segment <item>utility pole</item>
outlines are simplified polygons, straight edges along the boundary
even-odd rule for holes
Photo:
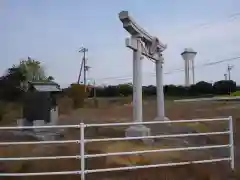
[[[228,65],[227,69],[228,73],[228,79],[230,82],[231,78],[231,71],[233,67],[233,65]],[[229,94],[231,94],[231,85],[229,88]]]
[[[96,98],[96,84],[95,79],[93,84],[94,92],[94,98]]]
[[[94,104],[96,108],[98,107],[98,103],[96,89],[96,82],[94,79],[93,85],[93,89],[94,87],[93,92],[94,90],[93,94]]]
[[[224,79],[227,80],[227,74],[225,72],[224,77]]]
[[[228,65],[227,69],[228,73],[228,80],[231,80],[231,71],[233,67],[233,65]]]
[[[79,75],[78,80],[78,85],[80,83],[80,79],[82,70],[84,71],[84,86],[86,86],[86,70],[87,72],[88,68],[86,68],[86,52],[89,50],[87,48],[83,47],[78,51],[83,53],[83,56],[81,66]]]
[[[80,70],[77,83],[80,84],[81,73],[83,68],[83,62],[82,60]]]

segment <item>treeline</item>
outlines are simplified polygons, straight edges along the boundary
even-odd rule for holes
[[[54,78],[51,76],[47,76],[39,61],[36,61],[28,57],[28,60],[22,61],[18,65],[14,65],[5,72],[0,78],[0,101],[17,101],[21,98],[24,91],[23,83],[29,80],[34,81],[52,81]],[[235,81],[222,80],[214,83],[210,83],[202,81],[188,87],[172,85],[165,85],[164,90],[165,96],[183,97],[192,96],[203,96],[224,95],[240,90],[236,85]],[[96,97],[112,97],[127,96],[131,96],[133,92],[132,84],[120,84],[115,86],[111,85],[102,87],[95,87]],[[152,85],[148,86],[143,86],[143,96],[152,96],[156,95],[156,87]],[[94,96],[94,88],[90,88],[88,94],[89,98]],[[63,91],[63,95],[69,93],[65,93],[69,88],[68,88]],[[82,92],[80,91],[74,96],[79,96]]]
[[[222,80],[214,83],[210,83],[203,81],[201,81],[189,87],[172,85],[165,85],[164,88],[164,92],[165,96],[175,96],[175,97],[179,96],[183,97],[192,96],[203,96],[224,95],[229,94],[232,92],[236,92],[234,91],[240,90],[240,87],[237,87],[235,82],[231,80]],[[128,96],[132,95],[133,91],[132,84],[119,84],[121,85],[112,86],[112,85],[101,87],[96,87],[96,96],[99,97],[109,97],[124,96]],[[143,86],[143,96],[152,96],[156,95],[156,87],[152,85],[148,86]],[[94,96],[94,88],[90,89],[90,97]]]
[[[21,98],[26,87],[24,82],[31,81],[52,81],[55,79],[51,76],[47,76],[45,71],[40,62],[29,57],[28,56],[27,60],[23,60],[18,63],[20,64],[14,64],[12,67],[8,68],[2,76],[0,76],[0,101],[17,101]]]
[[[21,83],[25,78],[25,77],[18,68],[12,67],[14,68],[9,68],[7,72],[2,76],[0,78],[0,101],[17,101],[22,96],[23,92],[21,88]]]

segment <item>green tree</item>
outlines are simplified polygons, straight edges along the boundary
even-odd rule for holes
[[[222,81],[218,81],[214,83],[213,87],[215,94],[230,94],[231,92],[235,92],[237,88],[236,86],[236,82],[235,82],[231,80],[220,80]]]
[[[15,66],[15,67],[19,67],[21,72],[25,75],[26,79],[26,80],[31,81],[42,81],[47,80],[47,79],[44,68],[42,67],[40,62],[33,59],[29,57],[28,58],[27,60],[22,60],[19,65]]]
[[[130,84],[119,84],[118,86],[120,95],[124,96],[128,96],[132,94],[132,85]]]
[[[143,86],[142,88],[144,96],[151,96],[156,95],[156,86],[150,85],[148,86]]]
[[[9,68],[5,74],[1,77],[0,78],[0,99],[13,101],[18,99],[21,96],[22,92],[21,86],[21,82],[25,81],[25,77],[21,70],[19,68],[15,67],[11,68]]]
[[[213,92],[213,88],[212,84],[204,81],[201,81],[195,84],[195,89],[197,94],[212,94]]]
[[[0,78],[0,99],[14,101],[20,98],[24,90],[26,90],[27,86],[27,81],[52,81],[55,79],[51,76],[46,76],[44,69],[39,61],[33,60],[29,56],[27,60],[22,60],[19,64],[15,65],[14,65],[10,68],[7,69],[6,73],[2,76]]]

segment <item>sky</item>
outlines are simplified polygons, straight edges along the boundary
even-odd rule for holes
[[[127,10],[136,21],[153,36],[157,36],[160,40],[168,46],[164,53],[164,72],[172,72],[164,75],[164,84],[184,84],[184,72],[174,72],[174,69],[183,68],[184,62],[180,54],[185,48],[192,47],[197,53],[195,60],[196,67],[202,64],[240,56],[240,0],[153,0],[149,1],[143,0],[37,0],[0,0],[0,74],[3,74],[6,70],[14,64],[18,64],[21,59],[25,59],[29,56],[32,58],[40,61],[46,70],[47,74],[53,76],[58,83],[65,87],[72,83],[77,81],[82,54],[77,51],[83,46],[88,48],[87,57],[87,65],[91,66],[88,75],[89,82],[95,79],[97,84],[116,84],[128,82],[132,82],[132,51],[125,46],[125,38],[131,36],[124,30],[118,17],[118,13],[123,10]],[[195,76],[197,82],[203,80],[210,82],[224,79],[228,64],[234,65],[231,74],[231,78],[240,84],[240,59],[233,61],[219,64],[215,66],[207,66],[203,68],[196,68]],[[153,63],[145,58],[142,63],[143,81],[143,85],[155,84],[155,76],[154,78],[155,67]]]

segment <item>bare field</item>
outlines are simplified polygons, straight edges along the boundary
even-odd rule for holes
[[[192,165],[167,168],[156,168],[123,172],[107,173],[93,174],[87,175],[87,179],[95,179],[124,180],[128,179],[149,180],[158,180],[165,179],[176,180],[181,179],[218,180],[222,179],[227,180],[229,174],[228,169],[225,164],[217,163],[219,164],[197,165]],[[211,118],[233,116],[235,129],[236,168],[240,169],[240,152],[236,151],[240,148],[239,140],[240,136],[240,126],[239,122],[240,118],[240,103],[236,102],[216,102],[174,103],[170,101],[166,101],[166,115],[172,120],[199,118]],[[82,121],[86,123],[123,122],[131,121],[132,109],[129,98],[124,99],[101,99],[99,103],[100,108],[84,108],[72,111],[66,115],[62,115],[60,119],[60,124],[77,124]],[[88,169],[99,168],[125,166],[133,164],[141,165],[142,164],[158,163],[164,161],[175,161],[184,160],[190,157],[185,153],[175,153],[158,153],[154,154],[148,153],[142,156],[138,155],[119,156],[102,158],[90,159],[87,163]],[[0,171],[15,172],[43,172],[47,171],[78,170],[80,167],[80,160],[72,159],[68,160],[52,160],[24,161],[4,163],[0,161]],[[80,149],[76,144],[66,145],[59,145],[15,146],[8,146],[0,148],[0,153],[2,157],[19,156],[39,156],[74,155],[78,154]],[[147,149],[164,148],[175,144],[160,143],[157,147],[147,146],[138,141],[130,142],[125,142],[106,143],[91,143],[86,145],[87,153],[98,153]],[[124,127],[119,128],[92,128],[86,130],[86,136],[95,138],[104,137],[117,137],[124,136]],[[149,121],[155,119],[156,109],[154,100],[145,100],[143,110],[144,120]],[[70,175],[66,176],[29,177],[24,177],[0,178],[5,180],[15,179],[26,180],[49,179],[70,180],[80,179],[79,175]],[[200,124],[190,124],[190,126],[201,132],[210,130],[219,130],[227,124]],[[79,130],[69,130],[65,131],[64,139],[79,139]],[[223,144],[228,139],[220,137],[214,137],[214,142]],[[195,157],[205,157],[210,155],[206,153],[202,154],[196,152]],[[13,141],[15,137],[8,137],[9,141]],[[66,101],[63,107],[67,108]],[[28,139],[23,136],[22,140]]]

